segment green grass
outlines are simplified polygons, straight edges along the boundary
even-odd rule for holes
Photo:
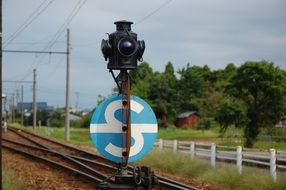
[[[243,129],[239,129],[232,127],[229,128],[226,132],[222,138],[218,127],[214,127],[208,130],[202,131],[203,130],[189,129],[180,129],[172,127],[170,127],[166,129],[159,129],[157,138],[168,139],[188,140],[191,141],[204,141],[217,143],[218,145],[229,146],[229,147],[244,146]],[[281,141],[273,141],[275,140],[267,141],[259,140],[255,142],[254,143],[254,147],[252,148],[258,149],[262,149],[269,150],[270,148],[274,148],[278,150],[286,150],[286,143]]]
[[[32,126],[22,127],[17,126],[18,128],[22,128],[33,132],[40,135],[49,137],[50,138],[62,141],[66,140],[65,139],[65,129],[63,128],[50,128],[43,126],[39,128],[40,127],[36,127],[34,131]],[[70,128],[70,141],[75,144],[84,145],[89,145],[91,146],[92,144],[90,136],[89,128]]]
[[[220,188],[226,189],[241,190],[257,190],[255,189],[264,190],[275,190],[286,189],[286,177],[279,175],[276,183],[272,181],[268,174],[267,170],[243,167],[243,171],[242,175],[239,175],[234,166],[225,164],[214,169],[210,168],[208,162],[204,160],[192,159],[187,155],[179,154],[174,155],[171,151],[160,151],[155,149],[147,156],[137,163],[147,165],[160,170],[166,172],[178,175],[183,177],[190,178],[190,177],[216,186]]]
[[[214,142],[220,145],[232,147],[243,146],[243,133],[242,129],[231,128],[225,133],[224,138],[220,137],[219,128],[215,127],[209,130],[201,131],[203,130],[189,129],[181,129],[170,127],[166,129],[159,129],[157,138],[170,139],[186,140],[195,141],[203,141]],[[90,137],[89,128],[70,128],[70,139],[72,143],[84,145],[92,145],[91,139]],[[44,126],[40,128],[36,127],[34,131],[32,126],[28,126],[23,128],[29,130],[41,135],[47,136],[53,139],[64,140],[64,128],[49,128]],[[286,142],[266,141],[259,140],[254,143],[254,148],[269,150],[270,148],[274,148],[278,150],[286,150]],[[17,127],[21,128],[19,125]]]
[[[2,189],[5,190],[23,190],[27,189],[24,183],[20,180],[19,180],[17,176],[14,172],[14,171],[4,166],[3,169],[3,178]]]
[[[217,128],[216,128],[212,130],[207,130],[201,131],[203,130],[187,129],[181,129],[170,127],[171,128],[163,129],[159,129],[158,134],[158,138],[169,139],[176,139],[181,140],[185,139],[189,140],[208,139],[214,139],[219,137],[219,133]]]
[[[285,176],[278,175],[278,179],[275,184],[268,175],[268,169],[256,169],[243,167],[243,174],[239,175],[233,165],[224,166],[213,169],[209,167],[209,161],[205,160],[190,159],[189,156],[179,154],[175,155],[170,151],[161,151],[153,150],[150,154],[144,157],[141,161],[137,162],[139,164],[143,164],[151,166],[152,168],[156,168],[164,172],[170,173],[181,176],[194,178],[201,181],[213,184],[221,188],[226,189],[242,190],[247,189],[251,190],[254,189],[286,189],[286,177]],[[177,139],[181,140],[185,139],[192,140],[207,140],[216,141],[222,144],[235,146],[240,143],[235,140],[241,137],[242,134],[240,130],[234,131],[229,131],[226,133],[224,138],[219,138],[219,133],[218,128],[216,128],[209,130],[203,132],[199,130],[189,129],[181,129],[170,128],[166,129],[160,129],[158,133],[158,138],[171,139]],[[89,129],[75,128],[71,128],[70,131],[71,143],[77,144],[92,145],[89,133]],[[38,134],[47,136],[51,138],[64,141],[64,128],[51,128],[43,127],[39,128],[37,127],[34,132]],[[258,148],[269,146],[274,147],[276,142],[263,142],[258,141],[255,145]],[[286,147],[285,143],[278,144],[279,142],[276,145],[282,149]],[[26,129],[33,131],[32,127],[23,127]]]

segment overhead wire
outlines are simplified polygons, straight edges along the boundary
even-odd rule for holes
[[[78,2],[73,9],[69,15],[66,20],[61,26],[56,33],[50,42],[44,47],[42,51],[46,51],[52,48],[53,46],[65,31],[67,27],[72,21],[76,15],[77,15],[79,11],[86,2],[88,0],[79,0]],[[39,64],[40,64],[42,60],[45,55],[43,55],[41,59],[38,62],[35,67],[37,68]]]
[[[156,13],[161,9],[168,5],[170,3],[171,3],[172,0],[169,0],[165,2],[151,12],[133,24],[136,25],[137,25],[143,22],[150,17]],[[95,42],[90,42],[88,43],[76,44],[77,47],[85,47],[95,45],[99,43]]]
[[[24,21],[22,25],[20,25],[16,31],[9,37],[3,42],[3,46],[4,48],[6,47],[15,39],[31,24],[54,2],[54,0],[50,0],[45,6],[43,5],[49,0],[44,0],[36,9],[36,10],[31,13],[28,18]],[[43,8],[40,7],[44,6]]]
[[[61,36],[66,29],[67,27],[72,21],[75,17],[86,2],[88,0],[79,0],[70,13],[64,22],[57,31],[52,38],[48,43],[42,50],[42,51],[46,51],[52,48],[53,46]],[[34,68],[38,68],[38,67],[43,60],[46,55],[43,54],[38,57],[36,57],[34,61],[31,65],[28,71],[24,76],[22,80],[25,80],[28,76],[32,74],[31,69]]]
[[[172,0],[169,0],[167,1],[162,4],[157,8],[151,12],[147,15],[142,18],[138,21],[133,24],[136,25],[137,25],[141,23],[156,13],[161,9],[170,3],[171,3]]]

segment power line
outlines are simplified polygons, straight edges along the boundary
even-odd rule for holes
[[[36,9],[24,22],[9,38],[8,36],[8,39],[4,41],[3,46],[6,47],[16,38],[18,37],[20,33],[21,33],[35,20],[51,5],[54,1],[55,0],[52,0],[46,5],[41,9],[41,7],[49,0],[44,0]]]
[[[49,42],[43,42],[45,41],[40,42],[42,41],[34,42],[21,41],[17,42],[13,42],[10,44],[17,45],[30,45],[28,46],[37,45],[46,44]],[[67,43],[64,41],[58,41],[55,43]]]
[[[64,31],[65,33],[65,31],[67,27],[72,21],[76,15],[77,15],[79,11],[86,2],[88,0],[79,0],[77,4],[76,4],[74,8],[69,15],[66,20],[58,30],[52,39],[49,43],[44,49],[45,50],[51,48],[56,42],[59,38]]]
[[[61,59],[57,60],[59,61],[55,63],[56,67],[54,67],[54,69],[48,73],[47,77],[43,77],[46,79],[44,80],[40,80],[40,82],[46,81],[50,80],[50,79],[57,71],[60,67],[62,62],[63,62],[63,59],[66,58],[62,56]]]
[[[67,18],[55,34],[45,47],[43,48],[41,52],[49,52],[51,51],[46,51],[49,49],[55,44],[60,37],[63,32],[64,32],[66,28],[72,21],[75,17],[86,2],[88,0],[79,0],[68,16]],[[45,56],[44,53],[40,56],[37,58],[35,60],[31,65],[30,67],[22,79],[23,80],[24,80],[29,76],[30,76],[32,72],[31,71],[32,68],[38,68],[39,65]]]
[[[32,81],[28,81],[14,80],[4,80],[1,82],[8,83],[32,83]]]
[[[66,30],[67,26],[71,23],[74,18],[78,13],[79,11],[86,2],[88,0],[79,0],[78,2],[73,9],[65,21],[58,30],[50,42],[44,47],[42,51],[46,51],[52,47],[57,41],[60,37],[62,33]],[[44,57],[45,56],[42,56],[36,65],[35,68],[37,68],[40,63]]]
[[[172,0],[169,0],[164,3],[160,5],[160,6],[150,13],[135,23],[134,25],[136,25],[143,22],[144,21],[148,18],[155,14],[157,12],[164,7],[169,4]]]
[[[50,51],[34,51],[30,50],[32,51],[28,50],[3,50],[3,52],[10,53],[29,53],[44,54],[67,54],[67,52]]]

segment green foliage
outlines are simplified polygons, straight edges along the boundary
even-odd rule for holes
[[[63,127],[58,128],[52,127],[54,128],[48,127],[43,127],[39,128],[37,127],[34,131],[32,126],[27,126],[29,127],[25,127],[25,129],[33,132],[40,135],[49,137],[50,138],[57,140],[64,141],[65,139],[65,128]],[[70,128],[70,142],[75,144],[92,145],[89,128]]]
[[[244,167],[242,175],[239,175],[234,165],[227,165],[220,166],[215,169],[210,168],[209,164],[206,160],[190,159],[189,155],[181,154],[174,154],[170,151],[164,151],[153,150],[150,154],[143,158],[139,163],[158,169],[162,171],[178,175],[189,179],[190,177],[201,182],[213,185],[218,187],[214,189],[225,189],[242,190],[247,189],[254,190],[259,189],[263,190],[270,189],[286,189],[286,183],[284,175],[278,176],[277,182],[274,182],[265,170],[261,169],[250,168]]]
[[[248,121],[245,128],[246,144],[249,147],[251,147],[253,142],[256,138],[259,133],[259,129],[263,127],[269,126],[273,127],[286,112],[285,93],[286,95],[286,76],[278,67],[274,67],[273,63],[271,63],[264,61],[258,62],[247,62],[237,69],[237,74],[231,79],[231,83],[228,87],[228,93],[244,102],[247,106],[247,115]]]
[[[209,118],[205,117],[206,118],[202,118],[199,123],[197,127],[197,129],[206,130],[211,128],[213,122],[214,122],[213,118]]]
[[[53,112],[50,118],[49,122],[49,126],[54,127],[63,127],[64,125],[64,120],[65,122],[63,114],[59,111],[54,111],[56,112]]]
[[[129,71],[133,80],[132,87],[132,94],[137,95],[147,101],[153,109],[158,119],[159,126],[165,128],[173,124],[178,114],[187,111],[197,111],[201,118],[213,118],[220,123],[222,135],[232,125],[243,128],[247,146],[251,146],[262,128],[267,128],[271,131],[273,127],[280,119],[286,115],[286,72],[266,61],[261,61],[257,62],[246,62],[237,68],[234,64],[230,63],[223,69],[211,71],[208,66],[190,66],[189,64],[178,71],[176,76],[172,63],[168,62],[163,72],[154,72],[147,62],[145,62],[139,65],[137,70]]]
[[[178,102],[180,109],[184,111],[187,110],[199,110],[199,107],[192,102],[193,98],[201,98],[205,97],[209,89],[208,89],[210,81],[211,76],[211,72],[208,66],[201,67],[197,66],[192,66],[191,68],[189,64],[188,64],[186,68],[183,68],[177,72],[180,74],[180,78],[178,82],[178,88],[179,102]]]
[[[41,121],[41,125],[47,125],[47,123],[49,116],[49,112],[48,112],[44,110],[37,110],[37,124],[38,126],[38,122]],[[33,113],[30,113],[32,114],[28,117],[24,117],[24,125],[33,125]]]
[[[225,101],[221,103],[216,113],[215,119],[220,125],[222,134],[224,134],[229,126],[231,125],[235,125],[237,127],[244,127],[247,120],[246,116],[246,112],[245,107],[241,102],[236,101],[232,101],[228,99],[225,100]]]
[[[148,101],[148,99],[150,92],[150,82],[151,82],[153,77],[153,73],[152,69],[147,62],[144,62],[139,65],[138,66],[136,70],[132,70],[131,69],[130,74],[132,81],[131,86],[132,94],[140,97]]]
[[[71,125],[72,127],[81,128],[89,128],[90,124],[91,116],[92,118],[92,113],[90,113],[84,116],[80,119],[79,120],[71,121]]]
[[[146,157],[145,157],[138,163],[146,164],[159,169],[164,172],[179,175],[186,177],[190,177],[192,178],[197,177],[204,173],[207,169],[208,168],[208,164],[206,162],[202,162],[197,160],[191,160],[189,156],[187,155],[183,155],[179,154],[175,156],[172,152],[168,150],[164,150],[158,151],[156,149],[151,152],[151,154]]]
[[[138,69],[130,72],[131,78],[133,79],[132,90],[132,94],[137,95],[146,100],[152,107],[156,115],[159,120],[159,126],[166,128],[169,122],[174,122],[177,114],[176,104],[177,96],[176,90],[177,80],[175,75],[173,66],[170,62],[166,65],[164,73],[155,72],[154,74],[148,63],[144,62],[146,63],[139,64]]]
[[[8,168],[4,166],[2,171],[3,173],[3,180],[1,184],[3,189],[6,190],[23,190],[27,189],[27,187],[24,182],[20,180],[15,172],[10,168]]]
[[[173,127],[169,127],[165,129],[159,129],[158,134],[158,138],[169,139],[177,139],[200,140],[206,140],[213,139],[213,140],[219,137],[219,130],[216,128],[215,127],[202,133],[202,131],[193,129],[180,129]]]

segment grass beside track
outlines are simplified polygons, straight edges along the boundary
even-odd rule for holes
[[[198,180],[204,182],[212,184],[217,187],[222,189],[241,190],[279,190],[286,189],[286,175],[284,174],[278,176],[277,182],[273,182],[273,181],[268,174],[268,170],[264,170],[260,169],[244,167],[242,175],[239,175],[235,167],[236,166],[227,165],[225,164],[220,166],[215,169],[210,168],[208,162],[204,160],[192,159],[188,156],[183,154],[174,154],[170,151],[160,150],[154,149],[151,153],[142,159],[138,164],[143,164],[159,170],[165,172],[188,178],[190,177]]]
[[[172,127],[165,129],[159,129],[158,133],[157,138],[170,139],[185,140],[200,141],[209,142],[213,142],[219,145],[229,146],[234,147],[239,146],[243,146],[243,133],[242,129],[230,128],[226,133],[222,139],[220,136],[219,128],[215,127],[211,129],[205,131],[192,129],[179,129]],[[88,145],[92,146],[92,142],[90,136],[89,128],[70,128],[70,139],[72,143],[79,144]],[[62,140],[64,141],[65,138],[64,133],[64,128],[49,128],[44,126],[39,128],[40,127],[36,127],[34,131],[32,126],[28,126],[23,128],[29,130],[41,135],[47,136],[53,139]],[[262,149],[269,150],[270,148],[274,148],[278,150],[286,150],[286,143],[282,141],[277,141],[261,140],[254,142],[254,149]],[[17,127],[21,128],[19,125]]]
[[[48,137],[52,139],[63,141],[65,141],[65,129],[63,128],[53,128],[42,126],[44,127],[36,127],[34,130],[32,126],[23,127],[17,126],[16,127],[25,129],[40,135]],[[70,142],[71,142],[75,144],[88,145],[92,146],[92,142],[90,137],[90,133],[88,128],[70,128]]]
[[[286,173],[278,174],[278,178],[275,184],[269,176],[269,169],[259,169],[243,167],[243,174],[239,176],[234,165],[221,164],[215,169],[209,168],[209,161],[204,160],[192,159],[187,155],[179,154],[174,155],[171,151],[159,151],[155,149],[153,151],[137,163],[141,165],[148,165],[161,171],[188,178],[189,177],[208,183],[210,183],[222,189],[247,190],[254,190],[258,189],[265,190],[278,190],[286,189]],[[169,129],[159,130],[158,135],[159,138],[180,139],[209,140],[215,140],[220,143],[225,143],[225,145],[236,145],[234,141],[230,138],[227,138],[232,134],[226,134],[226,139],[222,140],[218,138],[218,131],[214,130],[204,131],[180,129],[174,129]],[[89,129],[71,128],[70,131],[70,142],[76,144],[92,145],[89,133]],[[57,140],[64,141],[64,128],[51,128],[43,127],[34,129],[31,127],[24,127],[24,128],[34,132]],[[275,142],[257,142],[254,146],[260,146],[259,148],[263,148],[262,146],[273,146],[278,144]],[[281,148],[285,150],[286,145],[285,144],[280,144]]]
[[[17,174],[12,169],[5,167],[5,165],[4,164],[2,169],[3,174],[2,189],[5,190],[26,190],[27,188],[23,182],[19,179],[18,178]]]

